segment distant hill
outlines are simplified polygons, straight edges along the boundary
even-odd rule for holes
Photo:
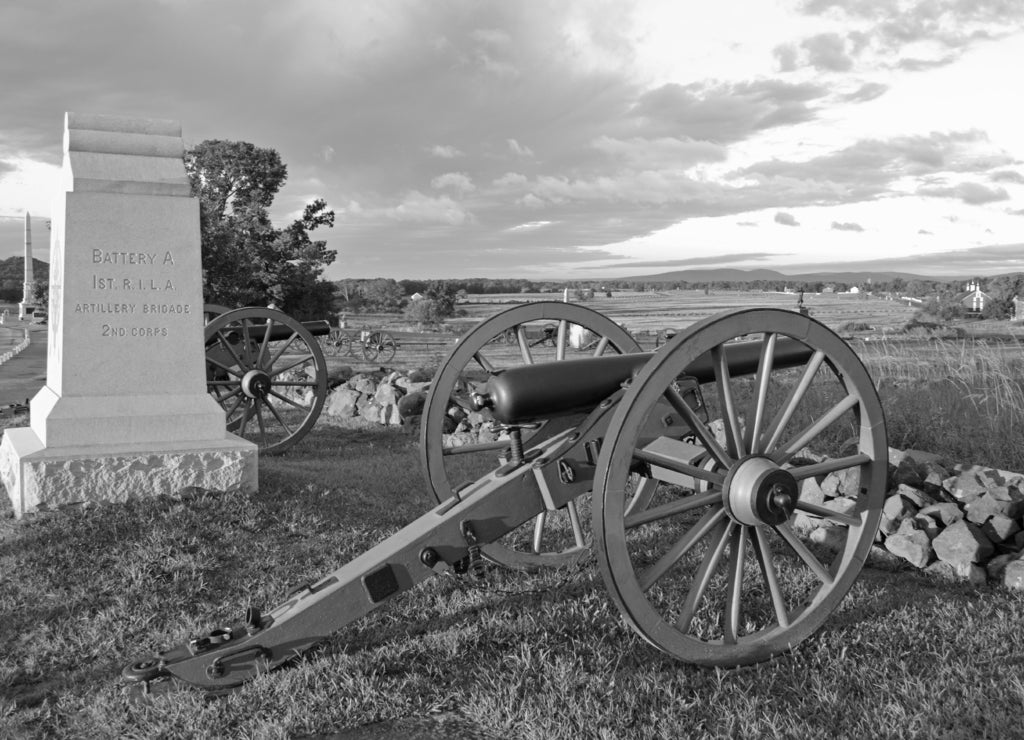
[[[13,301],[20,301],[23,294],[24,270],[24,257],[16,256],[0,261],[0,300]],[[49,263],[33,258],[33,276],[36,282],[48,280]]]
[[[907,280],[942,280],[937,278],[902,272],[832,272],[804,273],[789,275],[771,269],[760,269],[746,270],[731,268],[705,269],[675,271],[650,275],[624,277],[618,279],[624,281],[667,282],[686,282],[693,283],[726,282],[780,281],[813,282],[862,283],[869,281],[888,281],[898,277]]]

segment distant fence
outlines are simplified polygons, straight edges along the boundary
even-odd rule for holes
[[[30,343],[30,337],[28,329],[24,329],[24,337],[22,341],[9,350],[0,355],[0,365],[2,365],[28,347]]]

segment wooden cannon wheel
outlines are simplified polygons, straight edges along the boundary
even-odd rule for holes
[[[458,341],[436,374],[422,414],[421,435],[421,461],[429,489],[438,503],[451,498],[464,485],[501,466],[500,458],[508,454],[509,440],[494,440],[446,447],[445,434],[456,430],[459,419],[472,411],[470,393],[483,390],[490,375],[515,366],[578,357],[639,352],[640,347],[627,331],[603,315],[582,306],[558,302],[538,302],[515,307],[483,321]],[[490,560],[511,567],[562,566],[576,562],[590,550],[581,516],[589,513],[589,501],[576,500],[562,510],[545,513],[496,542],[481,548]],[[543,439],[577,425],[583,415],[549,420],[536,429],[522,430],[523,442],[528,445],[530,438]],[[571,349],[569,335],[572,324],[587,330],[595,336],[585,353]],[[545,325],[556,324],[555,341],[539,347],[532,340]],[[507,337],[516,337],[511,343],[504,343]]]
[[[326,354],[334,356],[347,356],[353,354],[353,341],[351,336],[346,330],[339,328],[332,328],[328,335],[321,338],[322,348]]]
[[[387,332],[380,331],[376,331],[369,334],[363,344],[363,354],[365,359],[372,362],[375,361],[386,362],[391,360],[394,356],[398,346],[393,336]]]
[[[817,629],[846,595],[860,571],[875,536],[884,499],[888,459],[884,414],[870,377],[855,353],[836,335],[817,321],[788,310],[749,310],[711,317],[678,334],[641,370],[615,411],[599,457],[594,488],[593,521],[596,557],[611,596],[629,625],[651,644],[683,660],[708,665],[736,665],[759,662],[793,647]],[[646,418],[671,406],[683,419],[693,417],[672,386],[680,371],[705,353],[711,353],[716,380],[701,387],[713,419],[722,418],[724,444],[702,424],[692,424],[698,446],[703,446],[714,463],[699,467],[652,457],[652,444],[668,450],[681,443],[643,438]],[[762,351],[756,376],[732,379],[722,358],[724,345],[742,335],[759,335]],[[643,507],[632,505],[630,470],[646,466],[652,479],[682,473],[704,482],[695,491],[664,483]],[[779,337],[794,337],[814,352],[802,369],[774,370],[770,358]],[[842,483],[841,497],[825,499],[817,484],[832,472]]]
[[[327,393],[327,366],[319,343],[301,323],[278,310],[250,306],[215,316],[205,327],[207,390],[225,411],[228,431],[257,443],[262,454],[276,454],[284,451],[301,439],[314,425],[323,407]]]

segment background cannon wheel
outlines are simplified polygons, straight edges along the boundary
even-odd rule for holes
[[[373,361],[386,362],[391,360],[395,355],[397,348],[397,344],[392,336],[386,332],[372,332],[363,344],[363,352],[364,358],[368,361]]]
[[[485,431],[488,440],[458,438],[460,426],[471,411],[470,393],[484,389],[490,374],[519,365],[581,357],[637,352],[641,348],[628,332],[605,316],[582,306],[557,302],[539,302],[515,307],[485,320],[460,339],[435,375],[421,418],[421,460],[429,488],[438,503],[452,497],[461,488],[500,466],[500,457],[507,454],[508,440]],[[563,510],[543,514],[482,550],[490,560],[511,567],[563,566],[576,561],[590,551],[581,517],[589,514],[589,502],[578,499]],[[541,439],[575,426],[585,417],[579,416],[548,420],[539,429],[522,431],[525,446],[535,434]],[[569,332],[573,325],[588,330],[596,341],[585,353],[573,350]],[[555,341],[542,346],[533,344],[551,322],[556,322]],[[509,345],[502,341],[502,337],[514,337]],[[455,446],[455,441],[468,443]]]
[[[207,324],[205,334],[208,391],[225,410],[228,431],[258,444],[261,454],[274,454],[282,452],[301,439],[312,427],[321,412],[327,393],[327,367],[319,343],[301,323],[281,312],[265,308],[242,308],[219,315]]]
[[[322,344],[325,354],[333,356],[347,356],[353,353],[352,337],[345,330],[338,328],[333,328],[328,335],[322,338]]]
[[[204,324],[208,323],[218,316],[228,312],[228,311],[233,310],[223,305],[207,303],[203,305]]]
[[[641,371],[615,411],[600,456],[594,490],[595,552],[609,592],[629,625],[656,647],[686,661],[710,665],[737,665],[761,661],[795,646],[819,628],[851,588],[874,541],[885,493],[888,456],[883,412],[870,377],[857,356],[838,336],[817,322],[798,313],[778,310],[748,310],[708,318],[676,336]],[[704,426],[695,424],[696,437],[714,463],[688,466],[681,460],[652,457],[652,415],[671,410],[690,419],[673,388],[674,380],[687,365],[709,352],[715,369],[715,382],[701,386],[713,418],[722,418],[721,441]],[[754,334],[760,339],[761,357],[755,377],[731,378],[721,348],[735,338]],[[665,480],[643,510],[629,511],[630,470],[639,467],[655,478],[685,474],[705,485],[688,488]],[[778,336],[796,338],[814,352],[803,368],[773,369],[771,359]],[[828,476],[839,496],[828,498],[817,484]],[[694,450],[660,437],[661,449]]]

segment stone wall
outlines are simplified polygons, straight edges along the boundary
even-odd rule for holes
[[[877,552],[940,576],[979,584],[995,580],[1024,591],[1024,475],[948,461],[928,452],[889,450],[890,481],[876,544]],[[334,386],[325,403],[322,419],[328,423],[404,425],[411,428],[418,422],[430,385],[431,373],[418,369],[408,374],[376,372],[354,374],[347,368],[332,373]],[[858,470],[853,469],[802,482],[800,499],[842,512],[852,511],[859,488]],[[457,446],[499,439],[484,415],[451,408],[443,444]],[[828,546],[842,531],[823,519],[796,512],[794,528],[809,540]],[[711,427],[721,434],[720,424]]]

